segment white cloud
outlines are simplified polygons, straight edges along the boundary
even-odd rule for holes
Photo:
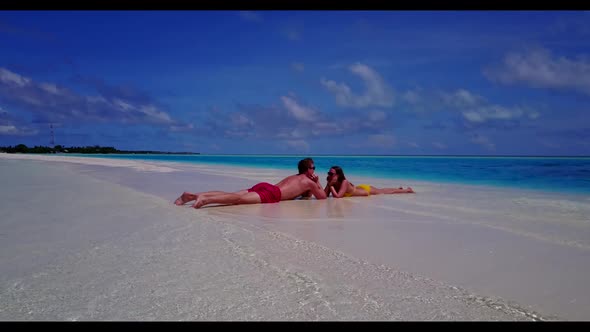
[[[240,11],[238,14],[241,18],[247,21],[255,22],[259,22],[262,21],[262,18],[260,14],[252,11]]]
[[[194,125],[191,123],[190,123],[186,125],[171,125],[169,126],[169,130],[172,132],[189,132],[193,130],[194,129]],[[188,145],[185,147],[192,147],[193,145],[188,146]]]
[[[342,133],[346,131],[349,127],[346,121],[342,122],[343,121],[338,121],[334,122],[314,122],[310,133],[316,136],[337,135]]]
[[[34,128],[25,125],[18,119],[13,117],[6,111],[0,106],[0,135],[15,136],[25,136],[37,134],[38,130]]]
[[[302,138],[306,136],[300,129],[296,128],[282,128],[281,130],[280,128],[276,134],[276,137],[282,139],[292,139],[296,140]]]
[[[113,105],[117,107],[124,112],[131,111],[136,109],[135,106],[134,106],[127,102],[123,100],[116,98],[114,98],[112,102]]]
[[[77,94],[68,89],[51,82],[43,82],[39,83],[3,68],[0,68],[0,97],[17,104],[22,108],[35,114],[38,121],[49,121],[80,120],[89,122],[96,121],[117,121],[125,123],[142,123],[161,124],[165,125],[174,123],[170,116],[151,103],[149,98],[133,96],[129,98],[120,96],[130,94],[119,91],[122,89],[113,89],[106,95],[102,92],[97,96],[88,96]]]
[[[92,104],[94,103],[98,104],[99,103],[108,103],[108,102],[104,97],[100,96],[87,96],[85,97],[87,102]]]
[[[458,90],[451,94],[445,93],[442,94],[442,98],[447,104],[451,106],[460,108],[471,107],[478,105],[484,102],[485,100],[484,98],[478,95],[473,94],[466,90],[462,89],[458,89]]]
[[[291,64],[291,68],[296,71],[299,72],[303,72],[305,68],[304,64],[299,62],[294,62],[292,63]]]
[[[484,75],[493,81],[497,81],[506,84],[511,84],[521,82],[525,83],[532,87],[541,88],[566,89],[570,89],[590,94],[590,59],[587,57],[580,57],[573,59],[562,56],[561,57],[553,56],[549,50],[541,48],[521,53],[512,52],[506,55],[503,62],[499,68],[489,68],[484,70]]]
[[[590,25],[589,21],[590,17],[588,15],[590,12],[586,11],[579,11],[580,16],[572,16],[570,15],[558,18],[555,22],[547,27],[547,28],[550,33],[557,34],[561,33],[566,34],[570,37],[572,37],[578,34],[578,38],[586,38],[590,33]]]
[[[369,106],[392,107],[394,103],[394,95],[393,90],[381,77],[376,71],[364,64],[357,63],[349,67],[350,71],[362,79],[366,88],[365,94],[359,95],[355,95],[347,84],[343,83],[338,83],[334,81],[323,78],[320,81],[322,85],[335,95],[337,104],[341,106],[359,108],[364,108]]]
[[[18,98],[21,101],[25,103],[30,105],[39,107],[40,106],[44,106],[43,102],[38,98],[35,97],[31,95],[19,95],[14,97]]]
[[[348,67],[346,64],[339,62],[337,63],[335,63],[328,66],[328,68],[333,70],[344,69]]]
[[[488,149],[489,150],[495,150],[495,144],[489,140],[489,138],[479,135],[477,135],[471,139],[471,142],[482,146]]]
[[[47,83],[40,83],[39,85],[41,89],[45,90],[47,92],[57,95],[61,94],[60,90],[55,84]]]
[[[537,119],[540,115],[540,113],[535,111],[529,111],[527,115],[528,115],[529,118],[535,120],[533,119]]]
[[[239,105],[240,111],[236,112],[210,111],[206,121],[199,124],[195,123],[195,135],[209,135],[219,132],[223,133],[228,129],[235,137],[238,131],[246,133],[251,137],[262,138],[284,142],[290,140],[299,140],[320,137],[338,137],[345,133],[349,136],[359,135],[365,138],[369,135],[380,134],[391,128],[389,116],[386,111],[377,110],[350,112],[326,112],[308,105],[304,105],[294,93],[284,93],[279,100],[280,106],[265,107],[257,105],[255,106]]]
[[[402,99],[406,102],[410,104],[417,104],[419,101],[420,103],[420,96],[418,92],[416,91],[408,90],[402,95]]]
[[[242,127],[247,126],[252,126],[253,124],[252,120],[249,119],[249,118],[242,114],[238,113],[235,113],[231,115],[231,120],[233,125],[236,126]]]
[[[210,149],[218,151],[219,150],[221,150],[221,148],[218,144],[214,143],[212,144],[210,144],[209,147]]]
[[[349,86],[343,83],[337,83],[331,80],[326,80],[325,78],[321,78],[320,83],[330,91],[335,94],[337,104],[344,106],[350,106],[355,104],[352,101],[353,98],[351,90]]]
[[[17,134],[18,132],[17,128],[13,125],[0,125],[0,134]]]
[[[514,107],[510,108],[497,105],[492,105],[490,106],[485,106],[479,107],[462,112],[462,114],[467,121],[474,123],[481,123],[485,122],[489,120],[510,120],[520,118],[527,116],[531,119],[535,119],[539,117],[539,113],[532,111],[528,111],[518,107]]]
[[[301,40],[301,35],[299,31],[293,28],[288,28],[290,29],[286,29],[284,32],[288,39],[292,41],[297,41]]]
[[[560,145],[552,142],[546,141],[541,141],[541,145],[542,143],[545,147],[552,148],[560,148]]]
[[[310,108],[305,107],[298,104],[292,97],[282,96],[281,99],[284,105],[287,109],[289,113],[296,119],[300,121],[309,122],[315,121],[317,117],[316,111]]]
[[[140,112],[145,114],[150,118],[155,120],[159,123],[172,123],[173,121],[167,113],[161,111],[156,107],[152,105],[148,105],[144,106],[141,106],[139,109]]]
[[[474,111],[466,111],[468,112],[463,112],[463,115],[468,121],[478,123],[482,123],[486,121],[485,117],[479,113]]]
[[[353,143],[349,143],[348,147],[352,149],[360,149],[361,151],[364,149],[370,148],[389,149],[395,146],[397,141],[395,136],[393,134],[385,132],[375,134],[370,134],[366,136],[366,139],[355,141]]]
[[[315,124],[315,126],[316,128],[326,130],[336,130],[340,129],[340,128],[339,124],[332,122],[319,122]]]
[[[448,146],[444,144],[439,142],[433,142],[432,145],[437,148],[440,149],[446,149],[447,147]]]
[[[0,68],[0,81],[11,85],[15,85],[19,87],[23,87],[27,85],[31,84],[31,79],[12,72],[3,68]]]
[[[290,140],[286,141],[286,143],[291,148],[303,151],[309,151],[309,144],[304,140]]]
[[[396,141],[395,137],[393,135],[389,134],[377,134],[373,135],[369,135],[368,140],[375,145],[382,147],[391,147],[395,145]]]
[[[537,112],[523,107],[508,107],[490,104],[481,96],[470,92],[464,89],[460,89],[452,93],[442,93],[442,99],[447,105],[460,110],[464,118],[471,123],[483,123],[492,120],[511,120],[526,117],[530,119],[536,119],[541,115]]]
[[[370,111],[368,115],[370,120],[374,122],[379,122],[385,120],[387,116],[385,112],[381,111]]]

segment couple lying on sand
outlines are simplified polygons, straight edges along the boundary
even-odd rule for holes
[[[234,205],[243,204],[274,203],[284,200],[290,200],[300,197],[308,197],[312,195],[318,199],[325,199],[331,194],[336,198],[356,196],[365,196],[381,194],[414,193],[413,188],[378,188],[365,184],[355,186],[345,178],[342,168],[335,166],[329,169],[326,188],[322,188],[318,177],[315,173],[315,166],[312,158],[305,158],[298,163],[299,174],[288,176],[275,185],[263,182],[257,184],[251,188],[232,193],[220,191],[213,191],[198,193],[185,192],[175,201],[175,205],[183,205],[194,200],[193,208],[200,208],[209,204],[219,204]]]

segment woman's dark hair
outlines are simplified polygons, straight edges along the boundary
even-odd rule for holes
[[[300,160],[298,164],[298,168],[299,174],[303,174],[307,172],[308,169],[310,169],[312,164],[314,164],[314,162],[312,158],[306,158],[301,160]]]
[[[346,178],[343,171],[341,167],[337,166],[332,166],[331,169],[334,169],[338,178],[338,182],[341,183],[342,183],[342,181],[346,179]],[[328,177],[329,179],[329,176]]]

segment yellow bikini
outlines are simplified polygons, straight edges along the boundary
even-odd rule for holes
[[[360,184],[355,187],[359,188],[359,187],[363,189],[368,193],[370,194],[371,192],[371,186],[368,184]]]

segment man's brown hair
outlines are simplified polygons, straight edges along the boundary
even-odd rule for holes
[[[306,158],[301,160],[300,160],[298,164],[298,168],[299,174],[303,174],[307,172],[308,169],[310,169],[312,164],[314,164],[314,162],[312,158]]]

